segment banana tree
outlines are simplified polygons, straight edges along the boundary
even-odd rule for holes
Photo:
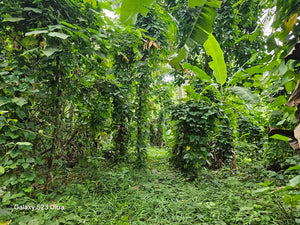
[[[203,45],[208,55],[210,55],[213,59],[213,61],[209,63],[210,67],[213,69],[215,77],[218,83],[222,85],[225,83],[227,75],[225,61],[224,63],[223,54],[218,43],[212,34],[214,20],[217,14],[216,9],[220,7],[222,2],[217,0],[188,0],[188,6],[192,8],[197,7],[198,10],[191,28],[187,36],[185,36],[185,39],[179,41],[178,45],[183,46],[177,49],[177,53],[172,56],[169,63],[173,67],[179,70],[183,69],[180,64],[189,54],[189,49],[195,45],[195,44],[199,44]],[[149,7],[154,4],[154,0],[139,1],[129,0],[124,0],[121,7],[120,14],[120,18],[121,22],[127,24],[131,25],[135,24],[138,14],[146,15],[149,11]]]

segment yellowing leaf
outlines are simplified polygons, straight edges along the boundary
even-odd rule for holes
[[[155,41],[153,44],[153,45],[156,49],[160,50],[161,49]]]
[[[123,58],[128,64],[129,62],[129,60],[124,54]]]
[[[186,146],[186,151],[189,151],[191,147],[190,146]]]
[[[298,13],[296,13],[292,14],[289,18],[288,21],[284,20],[283,23],[284,21],[285,30],[288,32],[292,31],[294,26],[297,21]]]
[[[147,42],[144,42],[143,45],[143,50],[146,50],[147,48]]]
[[[150,49],[154,42],[153,40],[150,40],[148,46],[149,50]]]
[[[11,222],[11,220],[3,222],[0,222],[0,225],[9,225]]]

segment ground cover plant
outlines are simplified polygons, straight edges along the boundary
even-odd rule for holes
[[[7,217],[20,224],[145,224],[291,224],[282,211],[278,210],[279,205],[274,202],[271,195],[267,195],[256,191],[259,187],[256,182],[265,181],[265,176],[251,178],[251,174],[240,174],[232,175],[230,171],[221,171],[215,172],[203,171],[195,181],[191,182],[177,171],[171,168],[168,162],[168,151],[151,147],[148,151],[148,159],[147,166],[141,170],[132,167],[132,163],[113,166],[107,165],[106,169],[100,168],[101,160],[83,167],[79,166],[70,170],[68,174],[62,173],[55,183],[55,191],[47,195],[43,194],[41,190],[36,190],[31,193],[36,195],[36,202],[29,198],[25,201],[27,205],[35,206],[39,203],[40,210],[23,210],[14,209],[6,215],[2,214],[2,218]],[[45,208],[49,204],[55,204],[56,209]],[[267,173],[271,171],[263,171]]]
[[[168,0],[164,1],[106,0],[1,0],[0,5],[0,213],[0,224],[283,224],[299,224],[300,181],[298,128],[299,124],[299,71],[300,3],[296,0],[225,0]]]

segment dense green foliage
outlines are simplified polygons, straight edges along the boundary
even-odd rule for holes
[[[172,160],[175,165],[188,173],[196,175],[199,170],[199,167],[222,168],[225,164],[230,165],[230,161],[233,150],[233,133],[229,124],[224,114],[220,109],[220,105],[212,105],[211,102],[207,102],[203,101],[190,101],[175,105],[171,110],[171,114],[172,118],[175,122],[174,131],[176,140],[172,150],[173,155]]]
[[[212,0],[141,1],[129,0],[115,1],[101,0],[1,0],[0,6],[0,224],[47,224],[272,224],[299,224],[299,170],[299,159],[284,138],[271,139],[267,137],[268,127],[293,129],[299,124],[294,115],[296,108],[285,105],[300,77],[299,60],[289,60],[285,58],[297,43],[300,32],[299,14],[300,4],[297,0],[286,1],[282,0],[228,0],[224,1]],[[264,36],[262,16],[269,21],[274,11],[273,32],[268,37]],[[31,210],[18,208],[20,206],[36,208]]]
[[[193,102],[189,101],[189,102],[176,105],[172,110],[172,120],[176,121],[175,127],[176,137],[176,143],[173,150],[174,158],[174,163],[190,172],[192,172],[204,164],[210,151],[209,140],[214,130],[214,126],[217,115],[216,116],[217,112],[212,106],[205,102]]]

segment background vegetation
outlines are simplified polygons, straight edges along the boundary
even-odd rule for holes
[[[77,0],[1,0],[0,5],[0,191],[1,200],[0,224],[231,224],[300,224],[299,157],[286,141],[268,138],[268,127],[294,129],[298,122],[294,115],[296,109],[285,105],[299,79],[299,57],[286,61],[286,57],[298,41],[300,30],[299,16],[300,4],[297,0],[227,0],[223,1],[213,0],[140,1],[130,0],[117,1]],[[272,21],[272,32],[268,35],[264,31],[266,21]]]

